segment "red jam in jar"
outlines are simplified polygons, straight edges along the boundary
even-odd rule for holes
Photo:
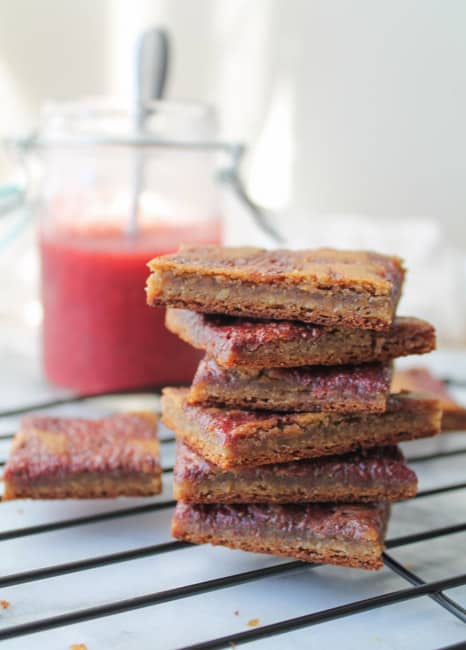
[[[221,227],[219,219],[186,224],[154,224],[141,231],[136,237],[125,236],[118,228],[91,226],[79,232],[70,225],[49,231],[44,230],[40,237],[42,276],[44,365],[47,378],[55,384],[86,394],[190,383],[201,354],[167,331],[164,325],[165,309],[146,306],[145,285],[148,274],[147,262],[154,257],[175,251],[181,243],[218,244],[221,238]]]

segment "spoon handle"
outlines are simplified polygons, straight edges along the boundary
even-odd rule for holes
[[[140,35],[136,44],[133,99],[134,105],[134,112],[133,116],[135,131],[139,135],[143,134],[147,112],[147,107],[150,102],[162,98],[165,89],[168,73],[169,51],[169,37],[165,30],[158,28],[151,28]],[[127,227],[127,234],[133,236],[137,235],[140,196],[144,186],[144,155],[140,150],[136,150],[134,157],[129,216]]]

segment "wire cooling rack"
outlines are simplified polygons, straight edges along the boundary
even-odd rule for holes
[[[174,502],[170,497],[174,444],[171,432],[161,429],[165,492],[157,498],[51,502],[7,502],[0,504],[0,605],[0,643],[12,648],[68,648],[83,642],[89,650],[97,648],[181,648],[188,649],[227,648],[249,643],[252,648],[318,648],[338,646],[344,648],[466,648],[466,474],[466,433],[445,434],[435,439],[413,442],[404,446],[406,456],[420,478],[420,492],[414,500],[395,505],[384,556],[384,569],[376,573],[310,564],[219,548],[193,546],[170,539],[169,524]],[[158,396],[150,393],[141,395],[115,395],[65,399],[0,413],[0,457],[4,463],[19,416],[30,410],[91,416],[114,410],[158,407]]]

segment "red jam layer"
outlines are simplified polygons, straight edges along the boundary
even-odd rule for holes
[[[47,378],[55,384],[86,394],[144,387],[159,387],[168,383],[190,383],[201,355],[168,331],[164,324],[165,312],[164,308],[149,308],[146,303],[144,290],[147,273],[147,261],[176,249],[181,241],[197,241],[201,243],[218,243],[221,237],[219,220],[187,224],[158,224],[131,239],[115,229],[91,227],[84,231],[73,230],[71,225],[56,232],[43,231],[40,238],[42,276],[44,368]]]
[[[122,414],[98,420],[71,419],[35,416],[28,416],[23,418],[19,432],[15,438],[12,454],[5,467],[5,478],[16,477],[24,479],[33,479],[46,476],[64,476],[84,472],[103,473],[120,471],[133,472],[158,473],[160,469],[159,458],[159,445],[156,437],[155,418],[152,422],[144,416],[133,414]]]

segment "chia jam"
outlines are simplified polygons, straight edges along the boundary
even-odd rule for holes
[[[71,225],[40,234],[42,276],[43,324],[43,360],[46,376],[54,384],[86,394],[187,383],[191,381],[201,354],[169,332],[164,325],[165,309],[146,306],[144,287],[148,274],[147,261],[159,255],[174,252],[181,243],[198,244],[219,244],[221,237],[220,220],[207,220],[187,224],[153,224],[132,237],[126,236],[118,227],[100,226],[77,229]]]

